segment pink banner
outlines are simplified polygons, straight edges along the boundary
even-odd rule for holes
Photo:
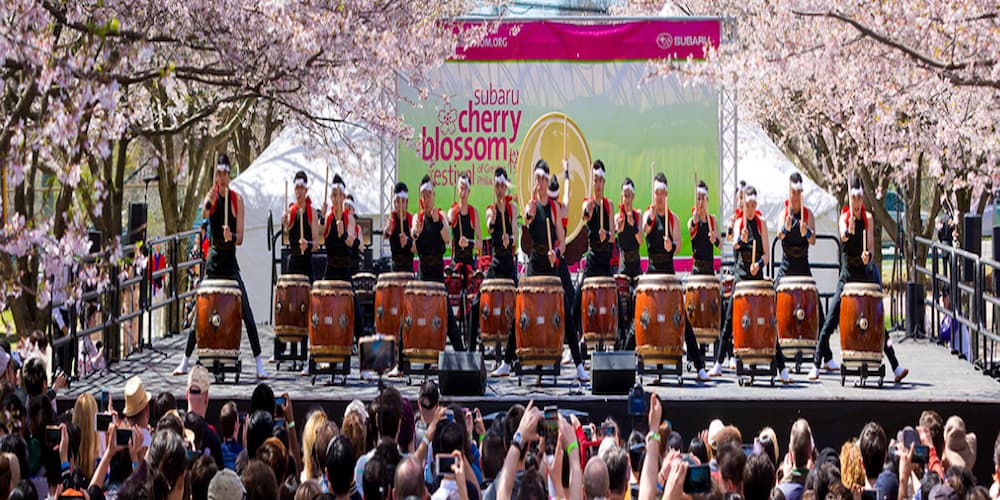
[[[600,61],[628,60],[705,58],[705,46],[718,47],[720,40],[720,23],[718,19],[652,19],[608,24],[578,24],[548,21],[502,22],[496,32],[489,35],[479,44],[464,49],[459,47],[455,60],[474,61]]]

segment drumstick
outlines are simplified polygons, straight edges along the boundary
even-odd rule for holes
[[[228,186],[224,194],[224,227],[228,227],[228,212],[229,208],[228,201]]]
[[[300,239],[304,239],[304,234],[303,217],[304,207],[297,207],[299,208],[298,213],[299,225],[300,235]]]
[[[567,118],[565,114],[563,114],[563,160],[568,162],[567,151]]]
[[[283,209],[286,210],[288,209],[288,205],[287,201],[288,195],[288,183],[286,178],[285,182],[284,201]],[[283,228],[283,240],[286,245],[289,243],[288,238],[289,238],[287,228]]]
[[[553,250],[554,244],[551,233],[551,225],[550,221],[546,220],[546,226],[547,232],[550,251]]]
[[[323,204],[327,203],[328,199],[329,181],[329,176],[330,168],[329,163],[326,166],[324,186],[324,191]],[[287,189],[287,180],[286,182],[286,191]],[[322,215],[325,216],[325,214]]]

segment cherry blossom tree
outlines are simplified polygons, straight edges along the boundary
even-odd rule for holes
[[[866,203],[881,226],[894,235],[898,226],[881,201],[888,188],[899,189],[908,207],[903,230],[908,235],[931,236],[935,217],[943,201],[957,212],[982,209],[991,195],[1000,165],[998,125],[1000,104],[1000,61],[1000,12],[997,5],[969,0],[897,0],[849,3],[802,0],[775,2],[760,0],[709,0],[678,2],[632,0],[623,6],[622,12],[651,14],[664,10],[684,15],[716,15],[731,18],[736,27],[733,39],[710,54],[708,63],[657,63],[656,72],[682,71],[692,79],[713,81],[738,92],[744,115],[759,121],[769,134],[808,175],[844,201],[846,177],[856,172],[866,180]],[[912,264],[923,257],[908,236],[906,252]],[[922,221],[919,212],[929,204],[929,221]]]
[[[68,271],[90,250],[86,234],[88,220],[113,235],[120,231],[124,173],[147,150],[160,178],[160,193],[170,230],[190,227],[197,202],[208,185],[215,152],[232,147],[244,161],[260,142],[249,135],[248,117],[262,113],[265,126],[258,137],[269,138],[279,123],[296,123],[318,138],[340,123],[360,124],[392,140],[413,135],[393,110],[399,81],[428,93],[427,70],[443,62],[459,44],[475,42],[486,30],[457,31],[450,20],[472,9],[471,1],[432,3],[349,0],[334,2],[251,0],[79,0],[64,2],[45,0],[0,0],[0,62],[0,106],[4,123],[0,136],[0,163],[13,191],[13,216],[4,221],[0,249],[7,257],[0,264],[0,310],[11,309],[18,332],[44,327],[48,320],[46,308],[55,289],[75,302],[84,280],[71,279]],[[96,281],[93,270],[78,274]]]

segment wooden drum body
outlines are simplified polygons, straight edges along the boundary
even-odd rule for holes
[[[384,335],[399,336],[402,324],[404,295],[407,283],[413,279],[413,273],[404,272],[380,273],[375,286],[374,311],[374,321],[375,333]]]
[[[378,279],[374,274],[362,272],[353,275],[352,278],[353,286],[356,294],[360,297],[364,296],[371,297],[374,293],[375,287]]]
[[[196,329],[198,356],[202,358],[239,358],[242,323],[241,294],[238,282],[233,280],[205,279],[198,287],[196,304],[197,310]]]
[[[298,342],[308,335],[308,314],[310,291],[309,279],[305,275],[289,274],[279,275],[275,288],[274,319],[274,331],[278,340],[286,342]]]
[[[405,289],[403,301],[403,318],[402,325],[404,353],[411,362],[430,364],[437,362],[439,353],[444,351],[448,326],[447,305],[448,298],[446,289],[443,283],[418,281],[409,281]]]
[[[691,324],[693,332],[699,344],[711,344],[718,338],[721,322],[721,287],[719,279],[713,275],[690,275],[687,280],[684,289],[684,301],[688,320]]]
[[[779,345],[783,348],[789,348],[814,350],[818,336],[820,326],[819,321],[819,296],[815,281],[812,277],[790,276],[782,279],[778,284],[776,293],[777,307],[777,329]]]
[[[882,358],[885,332],[884,323],[884,311],[882,301],[883,294],[878,284],[872,283],[847,283],[843,289],[839,322],[842,356],[845,364],[853,363],[858,364],[865,362],[879,365]]]
[[[767,280],[740,281],[734,287],[732,325],[734,345],[734,354],[745,363],[770,363],[774,355],[777,337],[776,320],[776,298],[772,280]]]
[[[636,353],[644,363],[678,363],[682,357],[685,327],[685,318],[683,310],[684,295],[682,282],[674,275],[644,275],[639,277],[635,295],[634,327],[636,338]]]
[[[549,365],[558,364],[561,358],[565,324],[564,297],[560,278],[552,276],[535,276],[522,279],[518,287],[515,312],[516,320],[515,327],[517,354],[522,365]]]
[[[480,288],[480,321],[481,335],[483,342],[505,342],[514,322],[515,304],[517,290],[513,280],[498,278],[484,280]]]
[[[585,279],[581,289],[581,325],[585,341],[589,343],[602,342],[609,345],[613,345],[617,338],[618,326],[618,285],[613,277],[591,277]]]
[[[350,356],[353,339],[355,317],[354,304],[354,293],[351,284],[345,281],[316,281],[311,289],[309,320],[309,347],[313,360],[320,362],[340,361]]]

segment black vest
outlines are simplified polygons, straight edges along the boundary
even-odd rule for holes
[[[315,239],[312,233],[311,220],[313,216],[310,203],[306,202],[304,207],[296,207],[288,228],[289,246],[292,255],[301,255],[300,247],[298,243],[301,237],[303,230],[299,223],[300,217],[299,212],[299,208],[303,208],[307,210],[301,215],[302,225],[305,233],[304,237],[306,241],[311,242]],[[311,245],[308,245],[306,250],[305,255],[311,255]]]
[[[500,209],[496,203],[493,208],[496,212],[493,225],[489,227],[490,233],[492,254],[494,258],[509,258],[513,256],[514,240],[514,234],[512,224],[512,211],[508,202],[504,202],[505,209]],[[507,234],[510,245],[507,247],[503,247],[503,234]]]
[[[473,227],[472,218],[473,208],[470,206],[466,207],[469,213],[462,215],[457,204],[454,209],[458,215],[458,222],[452,226],[452,234],[453,260],[468,265],[472,265],[474,257],[473,253],[474,247],[472,241],[475,237],[475,228]],[[459,243],[462,236],[469,240],[469,245],[465,248],[461,248]]]
[[[392,213],[392,229],[389,236],[391,255],[393,266],[393,270],[399,272],[412,272],[413,260],[414,257],[410,223],[411,218],[409,214],[401,221],[397,213]],[[406,245],[401,245],[399,235],[404,233],[408,239]]]
[[[646,236],[646,241],[649,260],[649,271],[656,273],[674,274],[673,256],[677,248],[677,242],[673,240],[670,234],[668,217],[670,213],[669,208],[663,216],[657,215],[654,207],[651,211],[654,219],[651,231]],[[669,238],[672,243],[673,247],[668,253],[665,248],[663,240],[665,235]]]

